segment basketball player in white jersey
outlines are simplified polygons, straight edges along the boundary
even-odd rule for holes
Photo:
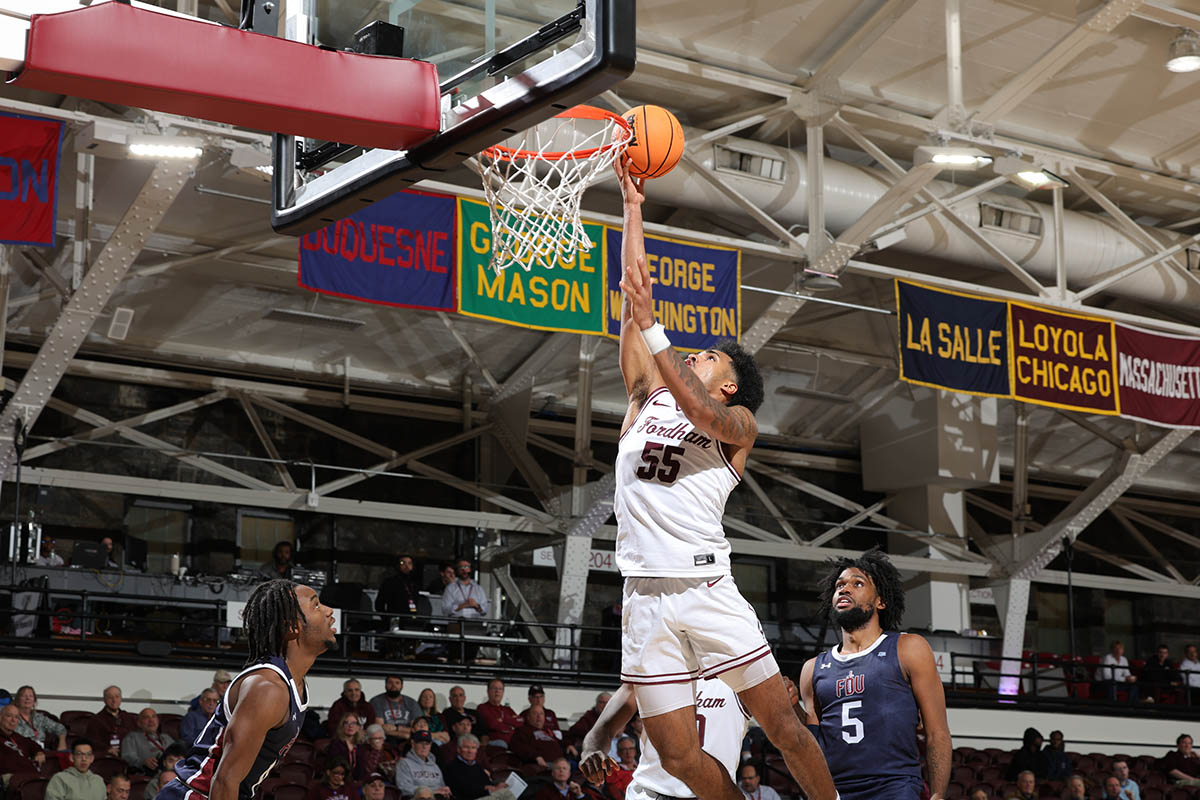
[[[621,681],[632,684],[646,732],[667,772],[685,783],[700,800],[745,800],[730,775],[699,749],[694,680],[718,677],[734,691],[779,751],[809,800],[832,800],[835,796],[832,779],[816,741],[791,711],[787,690],[753,609],[737,591],[730,569],[730,547],[721,524],[728,495],[738,483],[758,432],[754,414],[763,397],[762,379],[750,354],[731,341],[684,358],[674,351],[654,314],[651,277],[646,265],[641,214],[643,187],[630,176],[624,159],[616,166],[624,197],[623,292],[620,364],[629,399],[617,455],[614,509],[618,525],[616,559],[624,579]]]
[[[720,680],[701,681],[696,684],[697,728],[700,747],[733,778],[738,767],[742,743],[749,718],[734,692]],[[623,731],[638,709],[632,685],[623,684],[613,695],[605,709],[584,739],[579,766],[585,777],[594,784],[603,784],[605,776],[618,766],[608,754],[611,741]],[[694,797],[693,792],[686,784],[666,771],[657,752],[644,730],[640,737],[641,757],[626,792],[626,800],[659,800]]]

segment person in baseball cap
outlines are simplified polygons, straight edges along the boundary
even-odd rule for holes
[[[363,800],[383,800],[386,792],[386,779],[384,775],[378,772],[372,772],[364,780],[361,787],[361,793]]]
[[[553,711],[545,707],[545,690],[541,684],[533,684],[528,689],[529,706],[519,715],[527,726],[530,722],[529,715],[533,708],[541,707],[545,714],[545,720],[544,729],[552,734],[561,741],[563,736],[560,730],[558,717]],[[568,746],[568,754],[578,757],[578,753],[574,747]]]
[[[411,797],[420,786],[428,787],[438,796],[449,797],[450,792],[436,758],[432,754],[432,735],[428,730],[418,729],[413,731],[410,740],[412,745],[408,754],[397,763],[395,782],[403,797]]]

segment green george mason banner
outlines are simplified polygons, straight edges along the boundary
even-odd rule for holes
[[[550,270],[539,268],[528,271],[515,266],[496,273],[490,267],[492,247],[489,210],[485,203],[460,198],[458,202],[459,288],[458,313],[529,328],[601,335],[604,330],[605,235],[602,225],[585,223],[585,229],[594,246],[590,251],[578,253],[569,261],[560,261]]]

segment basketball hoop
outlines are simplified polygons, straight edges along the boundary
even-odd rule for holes
[[[589,251],[593,245],[585,233],[579,212],[582,193],[605,172],[627,147],[633,134],[629,123],[617,114],[594,107],[579,104],[507,141],[515,145],[497,144],[482,151],[478,159],[486,200],[489,206],[492,232],[492,268],[498,272],[515,263],[528,270],[535,264],[551,269],[558,260],[570,260],[578,251]]]

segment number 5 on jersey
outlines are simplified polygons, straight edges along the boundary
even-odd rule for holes
[[[675,481],[681,468],[681,464],[677,457],[682,455],[685,451],[684,447],[672,445],[666,445],[662,442],[648,441],[645,445],[641,456],[643,465],[636,470],[637,477],[643,480],[657,480],[663,483],[671,483]]]
[[[851,716],[851,711],[856,710],[862,706],[862,701],[850,701],[842,704],[842,739],[849,744],[855,744],[861,742],[864,737],[864,727],[862,721]]]

